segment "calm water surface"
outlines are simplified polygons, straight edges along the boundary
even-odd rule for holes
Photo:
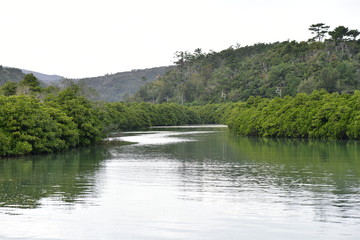
[[[91,147],[58,154],[9,159],[0,159],[0,239],[132,239],[328,239],[360,239],[360,153],[359,142],[268,139],[230,136],[226,128],[167,128],[141,132],[130,132],[120,139],[137,143],[123,146],[116,145]]]

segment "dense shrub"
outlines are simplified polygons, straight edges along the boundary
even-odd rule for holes
[[[227,124],[232,131],[238,134],[245,135],[277,137],[308,138],[360,139],[360,91],[351,94],[328,93],[324,90],[316,91],[309,95],[305,94],[298,94],[294,97],[289,97],[269,99],[258,97],[250,97],[246,102],[214,104],[188,107],[172,103],[153,104],[149,103],[126,103],[122,102],[110,103],[91,102],[78,94],[78,87],[72,86],[54,95],[48,95],[46,99],[42,100],[37,99],[33,96],[0,96],[0,156],[19,155],[57,151],[77,146],[86,146],[97,142],[111,132],[116,131],[145,129],[151,126],[159,126],[220,123]]]
[[[223,121],[235,132],[242,135],[267,136],[275,137],[316,138],[351,139],[359,139],[360,123],[360,92],[356,91],[353,95],[347,94],[340,95],[337,93],[330,94],[323,90],[319,91],[314,91],[311,95],[299,94],[294,97],[276,98],[271,100],[263,98],[250,98],[246,103],[238,104],[228,113],[228,119]]]
[[[0,96],[0,156],[19,155],[57,151],[77,146],[86,146],[98,142],[109,133],[113,131],[133,130],[144,129],[156,125],[178,125],[195,124],[200,122],[198,114],[187,107],[175,104],[126,103],[122,102],[114,103],[94,103],[78,95],[79,88],[75,85],[62,91],[55,95],[48,95],[45,100],[41,100],[37,99],[33,96]]]
[[[18,155],[31,153],[50,152],[61,149],[72,147],[77,145],[79,141],[79,132],[71,118],[59,110],[43,103],[36,99],[24,96],[16,97],[0,97],[0,155]]]

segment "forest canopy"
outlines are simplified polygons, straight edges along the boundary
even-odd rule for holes
[[[352,30],[343,26],[339,26],[331,30],[323,23],[310,25],[309,30],[314,36],[308,40],[300,42],[292,41],[269,43],[260,43],[249,46],[241,47],[240,45],[232,46],[220,52],[204,52],[199,48],[192,53],[185,51],[180,51],[175,54],[175,66],[162,77],[145,85],[134,95],[128,100],[133,101],[149,101],[158,103],[165,102],[205,104],[206,103],[233,102],[246,100],[251,96],[258,96],[268,98],[273,98],[279,96],[294,96],[298,93],[310,93],[315,90],[324,89],[329,92],[352,93],[360,87],[360,41],[356,39],[360,34],[358,30]]]

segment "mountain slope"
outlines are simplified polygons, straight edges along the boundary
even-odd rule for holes
[[[46,84],[50,84],[58,81],[64,78],[64,77],[57,75],[50,75],[37,72],[29,70],[22,69],[22,71],[24,74],[28,74],[31,73],[39,80]]]
[[[330,41],[323,42],[278,42],[270,44],[257,44],[250,46],[235,48],[231,47],[222,51],[205,53],[198,49],[193,53],[179,52],[176,66],[163,77],[142,87],[131,99],[137,101],[145,101],[186,103],[207,103],[245,100],[252,96],[258,96],[272,98],[279,96],[294,96],[298,93],[309,93],[317,89],[324,89],[329,92],[350,93],[360,88],[360,41],[350,40],[340,40]]]
[[[80,85],[88,87],[95,89],[99,95],[100,100],[111,102],[124,100],[127,96],[133,94],[140,89],[140,87],[147,83],[155,80],[166,73],[171,67],[157,67],[153,68],[138,70],[134,70],[126,72],[122,72],[114,74],[110,74],[103,76],[88,78],[78,79],[74,81]]]
[[[49,75],[29,70],[4,67],[0,66],[0,86],[9,81],[15,82],[19,82],[24,79],[25,74],[32,74],[41,82],[43,86],[50,85],[59,85],[63,87],[69,84],[74,83],[78,84],[85,89],[90,90],[90,94],[93,94],[93,89],[97,93],[98,97],[94,99],[110,102],[125,100],[124,99],[128,96],[138,91],[140,87],[159,78],[165,74],[172,67],[159,67],[121,72],[114,74],[108,74],[104,76],[95,77],[79,79],[66,79],[58,75]]]
[[[16,68],[12,68],[4,67],[0,65],[0,86],[4,84],[6,82],[11,81],[15,82],[19,82],[23,79],[25,75],[21,70]]]

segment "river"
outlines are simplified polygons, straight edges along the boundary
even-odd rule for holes
[[[328,141],[293,139],[273,139],[232,136],[226,128],[210,126],[199,128],[165,128],[139,132],[129,132],[111,140],[118,139],[135,143],[127,145],[112,144],[78,149],[60,153],[7,159],[0,159],[0,240],[11,240],[125,239],[187,239],[267,239],[360,239],[360,154],[359,141]]]

